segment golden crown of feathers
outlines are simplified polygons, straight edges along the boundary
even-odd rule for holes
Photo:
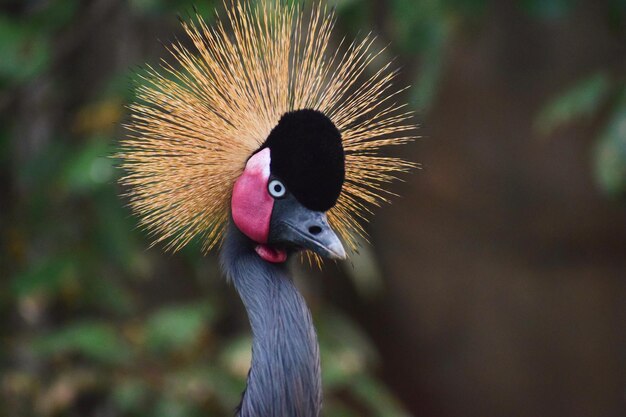
[[[380,155],[380,148],[412,141],[416,126],[411,123],[412,113],[392,99],[401,91],[391,86],[397,72],[390,70],[390,63],[372,72],[369,68],[382,51],[372,52],[373,37],[349,44],[331,45],[331,36],[336,17],[324,6],[314,5],[305,14],[302,6],[267,0],[252,4],[245,0],[233,0],[226,8],[226,19],[217,18],[211,27],[198,14],[197,23],[182,22],[184,29],[195,49],[194,53],[178,42],[168,48],[179,68],[163,61],[159,70],[148,67],[137,90],[137,99],[130,107],[129,136],[122,141],[119,156],[126,173],[120,182],[129,187],[130,205],[141,218],[141,223],[158,242],[167,242],[167,249],[177,251],[196,236],[201,236],[206,252],[221,241],[229,215],[229,204],[233,185],[244,169],[247,158],[261,145],[283,114],[298,109],[316,109],[331,119],[341,133],[345,156],[345,181],[337,204],[328,211],[329,222],[351,249],[356,250],[357,236],[366,237],[361,223],[371,213],[370,206],[386,201],[389,194],[384,186],[415,165],[402,159]]]

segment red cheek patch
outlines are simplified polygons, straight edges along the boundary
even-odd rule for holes
[[[237,180],[234,185],[231,203],[233,221],[240,231],[257,243],[266,243],[268,239],[270,223],[274,200],[269,194],[267,187],[270,174],[270,149],[266,148],[249,158],[243,173]]]

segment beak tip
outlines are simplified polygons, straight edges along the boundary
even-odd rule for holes
[[[348,257],[343,246],[340,242],[336,242],[336,243],[332,245],[328,248],[330,253],[332,254],[332,258],[338,260],[344,260]]]

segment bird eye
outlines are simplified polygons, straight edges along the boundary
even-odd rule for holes
[[[285,195],[286,191],[286,188],[281,181],[275,179],[275,180],[270,181],[269,185],[268,186],[268,190],[271,196],[275,198],[281,198]]]

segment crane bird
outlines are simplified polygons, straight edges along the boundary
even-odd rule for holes
[[[204,252],[221,246],[220,265],[243,301],[253,331],[252,361],[238,417],[318,417],[322,401],[319,348],[311,315],[286,266],[287,259],[300,252],[312,262],[346,258],[345,246],[354,251],[371,207],[389,199],[387,184],[415,165],[402,159],[380,154],[381,147],[404,144],[414,139],[412,113],[392,99],[401,91],[391,85],[396,75],[388,63],[371,72],[368,68],[382,60],[381,51],[372,52],[374,37],[368,36],[362,41],[331,46],[331,35],[335,20],[333,12],[318,3],[306,8],[296,2],[231,0],[225,4],[226,16],[210,26],[200,16],[181,22],[188,38],[187,44],[177,41],[168,47],[174,63],[163,61],[160,68],[147,67],[136,88],[136,99],[130,106],[129,134],[123,139],[119,153],[125,173],[120,182],[128,188],[130,205],[156,243],[163,242],[167,250],[176,251],[195,238],[202,240]]]

